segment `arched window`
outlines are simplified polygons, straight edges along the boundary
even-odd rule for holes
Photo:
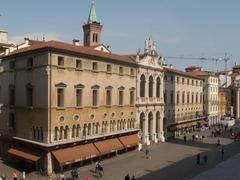
[[[34,126],[33,127],[33,139],[36,139],[36,130]]]
[[[76,127],[77,126],[73,125],[72,130],[72,138],[75,138],[75,135]]]
[[[63,138],[64,129],[61,125],[60,129],[60,133],[59,140],[62,140]]]
[[[149,97],[153,97],[153,78],[151,75],[149,78]]]
[[[43,129],[44,128],[40,127],[40,141],[43,142]]]
[[[141,75],[140,82],[140,97],[145,97],[145,85],[146,81],[145,80],[145,76],[143,75]]]
[[[83,131],[83,136],[85,137],[87,134],[87,124],[84,124]]]
[[[99,132],[99,126],[100,126],[98,122],[96,125],[96,131],[95,131],[97,135]]]
[[[156,86],[156,97],[160,97],[160,78],[158,76]]]
[[[66,126],[64,132],[64,139],[68,139],[68,134],[69,130],[68,126]]]
[[[35,139],[39,140],[40,138],[40,132],[38,131],[40,131],[38,127],[36,128],[37,132],[37,138]]]
[[[58,134],[59,130],[58,127],[55,127],[54,135],[54,139],[55,141],[58,140]]]
[[[80,133],[80,125],[78,123],[76,130],[76,137],[79,137]]]
[[[91,124],[89,122],[88,127],[87,135],[89,135],[90,137],[91,133]]]

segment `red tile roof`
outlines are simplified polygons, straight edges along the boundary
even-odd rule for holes
[[[136,66],[136,62],[132,59],[126,56],[110,53],[108,53],[92,49],[92,48],[80,46],[77,46],[70,44],[58,41],[53,41],[55,40],[49,41],[34,41],[30,40],[31,44],[31,46],[24,48],[16,50],[3,57],[3,59],[8,58],[6,57],[21,55],[24,53],[26,53],[38,50],[45,49],[52,49],[57,50],[64,51],[86,55],[91,56],[113,60],[117,62],[121,62],[131,64],[135,64]]]
[[[180,75],[189,77],[198,79],[202,79],[198,77],[189,73],[183,71],[170,68],[164,67],[165,71],[173,73]]]

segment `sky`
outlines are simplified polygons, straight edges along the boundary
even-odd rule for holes
[[[228,69],[232,67],[235,63],[240,63],[240,1],[238,0],[146,0],[123,0],[119,1],[107,0],[95,0],[97,15],[103,26],[102,35],[102,42],[106,45],[110,45],[112,52],[120,54],[135,54],[140,49],[143,53],[144,42],[146,38],[151,37],[156,43],[158,53],[166,57],[167,64],[173,64],[173,67],[181,69],[191,65],[201,66],[204,70],[219,71],[224,69],[224,63],[212,61],[173,59],[167,57],[194,57],[217,58],[223,58],[225,52],[230,58],[228,65]],[[47,41],[53,39],[71,43],[73,39],[80,39],[81,44],[83,41],[83,35],[82,26],[87,20],[92,0],[70,0],[66,1],[62,0],[23,0],[19,1],[15,0],[1,0],[0,13],[0,29],[8,30],[8,39],[13,42],[22,42],[24,37],[41,40],[44,34]]]

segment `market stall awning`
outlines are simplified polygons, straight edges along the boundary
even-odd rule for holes
[[[101,141],[95,142],[94,144],[100,152],[101,154],[105,154],[109,153],[123,149],[124,149],[124,147],[121,143],[117,138],[111,138],[113,139],[109,139]]]
[[[133,134],[131,135],[130,135],[119,137],[119,139],[126,149],[128,147],[136,146],[138,145],[140,140],[137,134]]]
[[[55,150],[57,151],[52,151],[52,153],[59,163],[61,165],[69,164],[72,163],[80,161],[98,156],[99,155],[99,151],[96,148],[93,143],[89,143],[89,144],[80,145],[73,147],[63,149]]]
[[[11,148],[8,150],[8,154],[23,160],[25,160],[29,162],[29,161],[32,162],[37,162],[41,157],[40,155],[35,153],[36,152],[32,152],[28,149],[20,148]]]

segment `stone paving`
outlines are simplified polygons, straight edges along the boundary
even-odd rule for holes
[[[156,180],[160,179],[169,180],[175,179],[182,180],[190,179],[203,172],[216,167],[216,165],[222,162],[220,151],[216,147],[217,138],[210,137],[210,131],[194,133],[194,134],[203,135],[206,137],[202,142],[198,141],[194,143],[191,139],[191,134],[188,135],[186,144],[182,139],[184,138],[180,137],[168,142],[155,144],[149,147],[151,159],[145,159],[144,152],[140,152],[136,150],[121,154],[113,158],[103,160],[101,163],[104,169],[104,173],[103,180],[122,180],[126,174],[135,175],[136,178],[140,180]],[[225,150],[224,160],[240,152],[240,141],[235,142],[231,139],[229,139],[229,132],[224,132],[220,139],[221,143]],[[80,175],[79,180],[83,179],[87,174],[90,180],[98,179],[93,174],[95,164],[93,164],[78,168]],[[196,165],[196,156],[199,152],[202,155],[207,153],[208,157],[208,165]],[[9,178],[13,170],[14,169],[0,162],[0,174],[4,172]],[[26,179],[41,180],[49,179],[48,177],[40,176],[35,172],[28,174]],[[70,177],[70,171],[64,173],[66,177]]]

